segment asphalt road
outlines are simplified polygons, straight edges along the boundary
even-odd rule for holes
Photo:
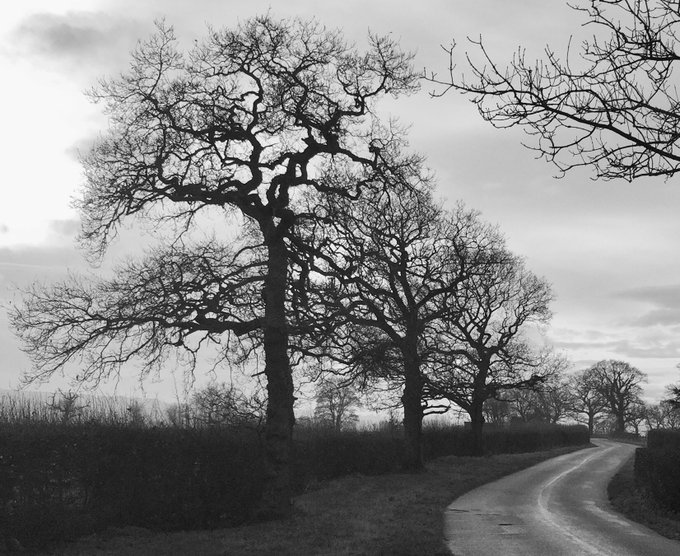
[[[680,556],[680,543],[665,538],[641,525],[626,519],[611,509],[607,500],[606,487],[611,478],[625,461],[633,455],[635,446],[597,439],[592,442],[598,446],[557,457],[474,490],[455,500],[446,510],[444,520],[445,541],[450,551],[457,556],[562,556],[596,555],[609,556]]]

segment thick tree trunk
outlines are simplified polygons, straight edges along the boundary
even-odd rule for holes
[[[415,352],[405,355],[405,379],[402,399],[404,414],[403,418],[405,441],[403,460],[404,469],[410,471],[419,471],[424,469],[422,442],[422,422],[423,418],[422,397],[423,382]]]
[[[616,413],[616,427],[615,432],[620,433],[626,432],[625,431],[625,415],[623,411],[621,411]]]
[[[290,474],[292,454],[292,436],[294,421],[294,391],[288,351],[288,334],[285,305],[287,287],[288,259],[287,249],[283,240],[278,238],[268,242],[268,270],[264,287],[265,312],[263,334],[268,398],[265,428],[265,466],[264,489],[257,514],[258,519],[269,519],[285,517],[291,515],[291,479]]]
[[[594,422],[595,418],[594,414],[590,413],[588,415],[588,424],[589,436],[592,436],[594,431]]]
[[[473,455],[478,456],[484,455],[484,449],[483,428],[484,422],[483,407],[483,403],[474,401],[470,409],[472,444],[472,451]]]

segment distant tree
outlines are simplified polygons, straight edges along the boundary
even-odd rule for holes
[[[191,426],[192,418],[191,409],[189,404],[184,402],[177,402],[166,408],[165,415],[170,424],[174,426],[183,428]]]
[[[461,284],[453,300],[455,318],[446,319],[439,337],[437,368],[428,374],[428,387],[433,397],[438,396],[448,400],[466,411],[470,415],[475,454],[483,453],[484,404],[487,399],[502,397],[504,392],[515,389],[534,388],[554,371],[552,359],[534,349],[522,334],[528,325],[546,323],[551,316],[549,306],[552,296],[550,285],[527,270],[522,260],[505,251],[502,256],[495,256],[493,262]]]
[[[504,397],[509,405],[511,414],[511,422],[516,423],[528,423],[540,420],[541,418],[537,411],[537,392],[533,389],[520,389],[516,390],[510,390],[505,393]]]
[[[493,398],[485,400],[483,410],[484,422],[487,423],[499,426],[509,423],[512,415],[512,411],[511,402],[506,399],[498,399]]]
[[[626,416],[626,425],[632,428],[633,434],[640,435],[640,426],[647,421],[648,417],[649,407],[643,400],[640,399],[632,404],[628,410]]]
[[[220,383],[213,383],[193,393],[190,406],[194,422],[199,426],[213,427],[218,426],[239,427],[252,426],[257,427],[263,419],[262,408],[264,404],[257,391],[250,397],[238,390],[232,384]]]
[[[572,394],[570,411],[573,417],[578,421],[584,421],[588,427],[590,435],[593,434],[597,417],[607,411],[608,405],[597,383],[593,368],[592,367],[581,371],[569,377],[568,382],[568,386]]]
[[[315,397],[316,404],[314,412],[314,417],[316,421],[337,431],[354,428],[359,418],[356,410],[360,405],[359,391],[351,384],[344,384],[341,378],[322,377],[316,388]]]
[[[572,395],[563,372],[568,362],[561,357],[557,357],[553,360],[551,369],[544,380],[536,384],[535,388],[510,390],[503,397],[508,400],[511,413],[515,421],[526,423],[536,422],[541,423],[556,424],[569,414],[569,410],[572,404]]]
[[[678,384],[671,384],[666,386],[667,398],[665,401],[680,408],[680,383]],[[680,363],[675,367],[680,369]]]
[[[14,311],[13,324],[34,361],[33,379],[48,377],[79,356],[89,357],[79,380],[103,380],[134,357],[144,361],[143,373],[161,370],[169,351],[184,350],[179,361],[193,367],[198,349],[211,342],[225,347],[225,359],[262,349],[268,401],[265,437],[265,475],[259,517],[289,516],[291,509],[290,473],[295,400],[290,351],[291,326],[290,290],[299,257],[291,239],[296,225],[315,216],[299,201],[314,191],[355,199],[373,184],[373,177],[409,166],[396,160],[402,137],[395,126],[383,126],[374,107],[378,98],[395,97],[415,91],[420,84],[410,59],[390,38],[371,36],[365,54],[345,44],[338,32],[325,29],[315,21],[276,20],[268,15],[244,21],[234,29],[212,30],[185,55],[178,50],[173,30],[159,23],[158,32],[134,51],[130,70],[119,78],[103,81],[91,95],[104,104],[111,125],[84,160],[86,183],[79,205],[83,224],[81,240],[95,258],[103,255],[122,223],[138,216],[167,231],[167,244],[141,264],[129,264],[110,282],[71,281],[50,289],[36,288],[26,293],[24,306]],[[202,236],[212,236],[205,214],[225,218],[227,226],[237,227],[248,241],[209,240],[206,246],[191,241],[191,231],[203,227]],[[320,181],[322,169],[329,165],[343,171],[347,179],[333,183]]]
[[[615,424],[614,432],[624,432],[627,423],[631,423],[641,403],[640,396],[642,392],[641,383],[646,382],[648,376],[638,369],[623,361],[611,360],[603,360],[592,366],[589,371],[592,375],[595,387],[606,403],[608,412],[613,416]]]
[[[127,421],[130,425],[138,427],[144,426],[148,421],[148,417],[143,403],[138,400],[131,400],[126,409]]]
[[[655,405],[648,405],[645,418],[648,429],[676,429],[680,428],[680,406],[666,401],[662,401]]]
[[[582,166],[593,168],[597,177],[632,179],[644,176],[674,176],[680,169],[680,110],[680,95],[675,84],[675,71],[680,61],[680,43],[677,29],[680,21],[677,2],[669,0],[599,0],[577,9],[586,15],[588,29],[593,28],[593,38],[581,43],[579,60],[569,59],[573,49],[569,49],[564,60],[548,46],[544,58],[534,63],[526,59],[523,50],[519,50],[507,67],[490,57],[481,39],[473,42],[476,51],[467,55],[470,79],[459,78],[455,73],[454,48],[449,51],[451,74],[446,81],[430,75],[432,81],[469,94],[484,118],[498,128],[522,126],[535,141],[532,148],[563,171]],[[481,61],[474,61],[476,54],[481,54]]]
[[[568,365],[567,360],[562,357],[555,357],[553,358],[551,371],[545,381],[541,382],[536,388],[535,392],[536,414],[543,423],[556,424],[561,420],[568,415],[573,402],[573,395],[564,372]]]
[[[85,409],[89,406],[81,402],[81,395],[71,390],[65,391],[59,390],[53,394],[48,405],[49,409],[53,412],[62,423],[66,424],[82,418]]]

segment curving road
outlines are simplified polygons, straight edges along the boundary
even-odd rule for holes
[[[639,524],[630,521],[610,509],[606,493],[607,483],[623,463],[633,455],[635,446],[597,439],[593,441],[596,447],[560,456],[471,491],[454,501],[446,510],[444,520],[445,543],[455,556],[533,556],[592,556],[680,556],[680,543],[665,538]]]

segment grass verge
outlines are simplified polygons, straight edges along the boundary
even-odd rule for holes
[[[643,492],[636,488],[634,477],[634,458],[631,458],[619,471],[608,485],[608,495],[613,508],[629,519],[642,524],[668,538],[680,540],[680,514],[675,513],[658,506],[652,499]]]
[[[156,555],[288,555],[311,554],[317,555],[386,554],[392,555],[445,554],[442,536],[442,515],[446,506],[459,496],[476,487],[553,457],[577,450],[582,447],[568,447],[533,453],[498,455],[480,458],[447,456],[430,461],[425,472],[418,474],[390,474],[370,477],[358,475],[345,477],[318,484],[315,489],[296,497],[294,516],[288,521],[257,524],[222,530],[157,533],[137,528],[118,529],[87,537],[52,553],[66,556],[107,555],[151,556]]]

